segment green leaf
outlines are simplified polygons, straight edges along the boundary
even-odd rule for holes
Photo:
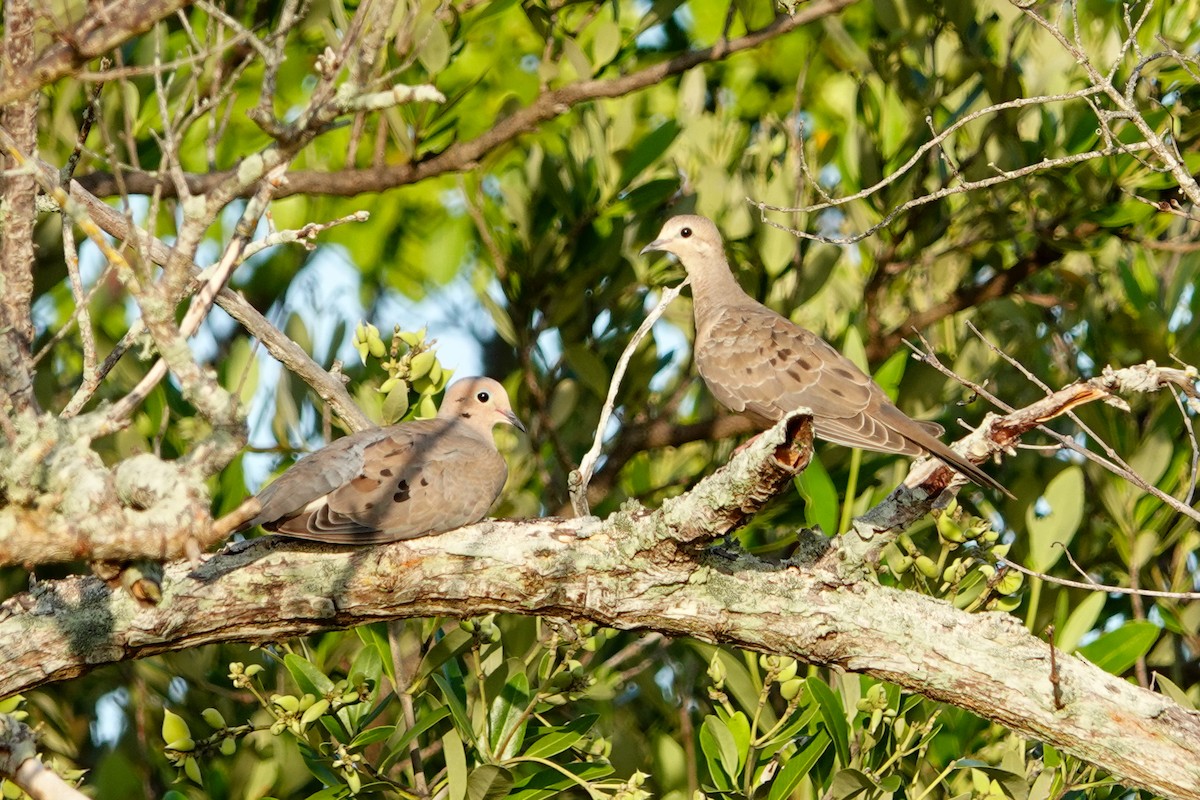
[[[605,19],[596,23],[593,44],[593,55],[592,60],[597,68],[602,68],[616,56],[619,50],[621,42],[621,33],[620,26],[614,21],[610,19]]]
[[[806,469],[794,479],[794,484],[798,492],[805,502],[805,522],[809,527],[818,526],[827,536],[837,532],[839,511],[838,492],[835,485],[820,459],[814,456]]]
[[[1195,705],[1185,691],[1160,673],[1155,672],[1154,677],[1155,683],[1162,693],[1170,697],[1181,706],[1186,709],[1196,709]]]
[[[1047,514],[1040,516],[1034,511],[1036,504],[1031,504],[1027,510],[1026,523],[1029,540],[1030,562],[1028,566],[1035,571],[1044,572],[1058,561],[1078,530],[1083,517],[1084,479],[1082,470],[1077,466],[1069,466],[1051,480],[1042,496],[1050,510]]]
[[[878,788],[875,782],[864,773],[859,770],[847,768],[839,771],[835,774],[829,788],[829,794],[834,797],[846,799],[853,798],[868,792],[874,792]]]
[[[846,331],[842,347],[842,354],[865,372],[870,371],[862,335],[856,327],[849,327]]]
[[[333,691],[334,685],[333,681],[319,669],[306,659],[294,653],[290,653],[285,656],[284,661],[286,667],[303,693],[310,693],[319,697]]]
[[[622,167],[618,187],[625,188],[648,167],[657,161],[676,139],[680,131],[680,125],[674,120],[669,120],[645,136],[634,146]]]
[[[248,406],[258,388],[259,365],[248,339],[236,339],[230,347],[229,352],[221,365],[223,375],[222,386],[235,393],[243,407]]]
[[[422,712],[417,718],[413,727],[407,730],[399,737],[389,743],[386,754],[381,758],[378,768],[381,772],[386,770],[398,760],[408,756],[408,746],[412,740],[421,735],[452,714],[449,707],[445,705],[438,705],[433,708]]]
[[[430,17],[424,26],[419,29],[417,36],[420,46],[417,52],[418,59],[428,72],[435,75],[445,69],[450,59],[450,41],[445,29],[435,18]]]
[[[510,664],[511,674],[504,684],[498,696],[494,698],[491,706],[489,723],[491,751],[494,757],[502,759],[509,758],[519,751],[523,743],[525,729],[528,725],[529,716],[526,712],[531,700],[529,679],[518,661],[515,665]]]
[[[899,386],[910,360],[909,352],[906,347],[892,354],[875,372],[872,377],[894,403],[897,398]]]
[[[456,730],[451,730],[442,737],[443,751],[447,770],[448,800],[465,800],[467,794],[469,780],[465,750],[461,738]]]
[[[787,800],[805,776],[807,776],[832,741],[826,732],[820,731],[802,750],[791,758],[777,774],[771,785],[768,800]]]
[[[1093,629],[1106,603],[1107,597],[1103,592],[1093,592],[1083,599],[1068,616],[1066,621],[1055,634],[1055,645],[1065,652],[1073,652],[1086,633]]]
[[[455,728],[470,741],[474,744],[474,731],[469,714],[466,709],[465,701],[456,691],[447,678],[440,674],[435,674],[431,677],[442,692],[442,699],[449,708],[454,722]]]
[[[396,726],[392,725],[380,725],[361,732],[352,739],[349,745],[350,748],[361,748],[390,738],[396,732]]]
[[[427,677],[446,662],[460,653],[470,645],[472,638],[472,634],[457,627],[453,627],[428,650],[422,660],[417,672],[416,678],[418,682]]]
[[[849,730],[845,713],[836,695],[824,681],[814,675],[806,680],[806,685],[819,706],[821,717],[834,744],[841,764],[850,764],[850,753]]]
[[[1077,650],[1079,654],[1100,668],[1114,675],[1121,675],[1150,650],[1160,634],[1160,630],[1154,623],[1147,621],[1129,621],[1116,630],[1106,633],[1090,644]]]
[[[714,780],[718,780],[720,786],[725,782],[719,780],[718,770],[713,770],[712,766],[719,765],[721,773],[729,779],[729,786],[736,785],[739,772],[739,754],[734,735],[720,718],[708,714],[702,724],[700,735],[700,743],[710,765]]]
[[[467,800],[499,800],[507,796],[514,783],[513,777],[509,771],[494,765],[486,764],[478,767],[472,771],[467,783]]]
[[[564,354],[570,368],[583,385],[587,386],[597,397],[603,398],[607,395],[610,374],[602,360],[598,358],[590,347],[584,344],[571,344],[564,349]]]
[[[574,746],[591,728],[599,718],[599,714],[586,714],[575,718],[564,725],[555,727],[532,742],[522,755],[531,758],[548,758]]]

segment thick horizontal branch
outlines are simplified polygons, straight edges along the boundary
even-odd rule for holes
[[[56,32],[56,41],[39,54],[30,67],[14,74],[0,76],[0,106],[21,98],[69,74],[79,66],[112,50],[135,36],[148,30],[161,20],[190,4],[191,0],[114,0],[106,5],[98,8],[89,7],[81,22],[71,29]]]
[[[688,52],[642,70],[613,79],[580,81],[542,94],[529,105],[500,120],[487,132],[472,140],[454,144],[440,153],[421,161],[362,169],[345,169],[334,172],[298,171],[289,174],[287,183],[275,196],[281,198],[295,194],[349,196],[395,188],[447,173],[471,169],[487,154],[520,135],[534,131],[543,123],[561,116],[577,105],[594,100],[618,97],[652,86],[701,64],[718,61],[738,52],[751,49],[852,4],[853,0],[816,0],[802,6],[795,14],[777,17],[771,24],[733,40],[700,50]],[[119,195],[123,187],[128,194],[150,194],[158,190],[165,197],[174,195],[176,187],[164,176],[132,171],[123,174],[121,186],[110,173],[95,173],[79,178],[81,186],[101,197]],[[234,170],[185,176],[191,194],[202,194],[227,179]]]
[[[373,548],[335,549],[270,537],[197,566],[181,563],[167,567],[160,606],[148,609],[90,577],[47,583],[0,606],[0,693],[5,694],[80,675],[103,664],[218,642],[267,642],[386,619],[439,616],[461,617],[494,612],[557,616],[630,630],[644,630],[790,655],[808,662],[868,674],[965,709],[1103,767],[1127,783],[1177,798],[1200,798],[1200,715],[1064,653],[1056,656],[1062,708],[1055,708],[1049,647],[1005,613],[967,614],[942,601],[864,581],[848,582],[829,571],[799,563],[767,563],[745,555],[734,560],[679,546],[671,520],[706,519],[695,498],[678,498],[674,508],[652,513],[619,513],[603,521],[590,519],[487,522],[451,533]]]

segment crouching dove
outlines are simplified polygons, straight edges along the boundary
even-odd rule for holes
[[[881,452],[917,456],[928,453],[974,481],[1010,495],[1001,484],[936,438],[944,432],[940,425],[912,420],[895,406],[874,381],[820,337],[772,311],[746,294],[732,275],[718,229],[708,218],[686,214],[668,220],[658,236],[640,252],[661,251],[677,255],[689,275],[692,288],[696,332],[694,350],[697,368],[713,395],[729,409],[746,415],[766,429],[794,409],[806,407],[812,411],[815,435],[841,445]]]
[[[492,428],[501,422],[526,430],[512,410],[506,390],[497,381],[479,376],[458,380],[449,387],[436,417],[361,431],[345,436],[299,461],[258,494],[259,511],[236,529],[244,530],[256,525],[291,537],[341,544],[379,544],[452,530],[481,520],[499,495],[507,477],[507,465],[494,444]]]

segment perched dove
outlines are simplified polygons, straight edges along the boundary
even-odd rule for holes
[[[838,444],[881,452],[916,456],[928,453],[977,483],[1008,493],[1000,483],[937,439],[944,431],[935,423],[914,421],[897,408],[874,381],[819,336],[795,324],[748,296],[732,276],[719,231],[709,219],[692,214],[669,219],[656,238],[640,252],[663,251],[677,255],[687,272],[692,286],[696,330],[694,352],[697,368],[713,395],[731,410],[745,414],[765,429],[796,408],[811,408],[816,436]]]
[[[258,514],[238,527],[241,531],[256,525],[292,537],[341,544],[379,544],[451,530],[481,520],[501,492],[507,476],[507,464],[495,447],[491,428],[502,422],[524,430],[502,385],[489,378],[475,377],[458,380],[449,387],[436,417],[361,431],[341,438],[298,462],[257,495]]]

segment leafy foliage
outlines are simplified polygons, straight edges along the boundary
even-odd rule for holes
[[[1063,34],[1129,91],[1139,114],[1122,115],[1100,94],[1062,98],[1093,85],[1075,57],[1015,5],[981,0],[943,4],[896,0],[862,3],[629,92],[614,82],[782,19],[774,2],[376,2],[367,43],[344,68],[369,89],[432,83],[447,99],[347,115],[299,153],[263,234],[370,212],[368,219],[327,228],[312,242],[267,248],[240,265],[231,285],[325,368],[338,367],[372,421],[429,415],[450,376],[478,369],[501,379],[530,419],[529,438],[501,440],[512,468],[500,515],[536,516],[566,509],[568,476],[590,444],[614,365],[657,291],[681,277],[677,267],[634,255],[670,213],[693,211],[718,219],[749,292],[859,358],[914,417],[975,421],[987,410],[972,392],[909,360],[901,342],[916,326],[942,361],[1016,407],[1042,395],[1000,352],[1052,387],[1141,360],[1200,362],[1196,235],[1177,180],[1145,152],[1135,116],[1177,150],[1191,175],[1199,169],[1195,57],[1137,60],[1164,43],[1183,55],[1198,47],[1197,0],[1129,6],[1137,31],[1113,4],[1079,3]],[[541,620],[487,617],[370,627],[257,649],[212,646],[127,665],[30,695],[23,706],[62,771],[82,768],[100,796],[264,797],[433,796],[452,798],[641,797],[873,798],[1127,796],[1096,769],[962,712],[870,679],[713,646]],[[1200,603],[1131,597],[1018,577],[1009,560],[1056,577],[1182,592],[1197,590],[1197,526],[1123,478],[1062,452],[1022,450],[989,469],[1019,497],[1011,502],[969,488],[958,505],[912,528],[884,553],[879,580],[973,609],[1009,612],[1111,672],[1150,682],[1182,704],[1200,707]],[[185,222],[178,188],[156,177],[177,168],[198,179],[238,168],[274,140],[254,118],[268,71],[249,37],[275,36],[287,3],[195,4],[120,48],[121,68],[106,79],[75,177],[169,241]],[[680,301],[634,354],[598,478],[600,515],[632,503],[657,505],[727,460],[735,441],[677,433],[722,414],[690,368],[691,309]],[[209,480],[215,514],[230,510],[270,473],[335,433],[319,394],[265,357],[241,327],[214,313],[194,341],[194,352],[243,406],[255,449]],[[79,328],[87,327],[101,360],[126,336],[137,310],[91,242],[78,249],[86,301],[73,295],[59,217],[48,214],[37,231],[34,394],[43,409],[62,410],[88,375]],[[742,547],[786,558],[802,525],[833,534],[888,493],[906,469],[897,459],[824,446],[795,489],[738,535]],[[1191,500],[1195,445],[1190,412],[1170,397],[1137,398],[1131,411],[1091,406],[1052,426],[1095,448],[1101,441],[1162,492]],[[327,47],[337,49],[368,3],[309,3],[289,30],[269,106],[284,120],[311,102]],[[145,451],[182,459],[213,432],[175,382],[152,389],[129,425],[94,445],[107,464]],[[48,87],[38,112],[38,157],[61,166],[75,149],[89,86],[79,75]],[[145,337],[131,337],[132,349],[96,389],[88,409],[126,397],[150,368]],[[613,86],[511,131],[504,127],[548,94],[603,81]],[[246,200],[236,200],[206,233],[197,261],[217,261]],[[675,432],[665,448],[646,447],[644,433],[659,421]],[[773,207],[820,206],[804,212],[757,213],[746,197]],[[29,581],[16,568],[2,576],[9,595]],[[122,197],[123,180],[155,184]]]

